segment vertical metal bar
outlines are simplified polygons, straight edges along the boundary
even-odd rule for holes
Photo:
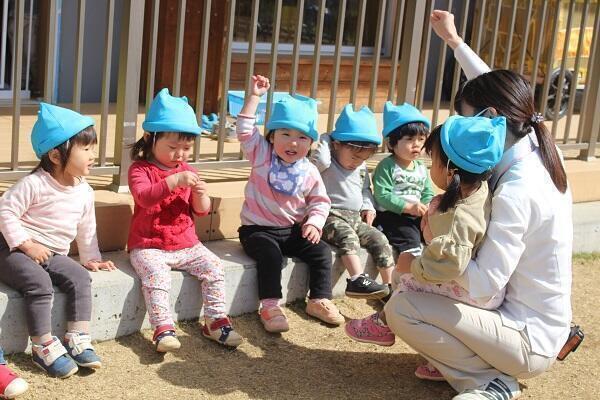
[[[23,42],[24,20],[24,4],[25,0],[17,0],[15,7],[15,22],[14,43],[13,73],[12,71],[13,80],[11,83],[12,87],[13,105],[12,131],[11,154],[11,169],[15,171],[18,167],[19,134],[21,107],[21,92],[22,70]]]
[[[44,92],[44,100],[49,103],[52,103],[54,99],[55,70],[56,50],[56,26],[57,22],[56,9],[56,0],[48,0],[48,29],[47,33],[45,69]],[[3,76],[2,78],[1,77],[3,83]]]
[[[460,81],[460,74],[461,70],[459,62],[455,62],[454,69],[452,84],[450,105],[449,106],[449,115],[451,116],[455,114],[454,104]],[[468,18],[469,0],[464,0],[463,5],[462,14],[463,18],[461,22],[460,33],[461,37],[465,37]]]
[[[107,5],[107,15],[106,26],[104,64],[102,82],[101,107],[100,142],[99,140],[99,158],[100,166],[104,166],[106,163],[106,158],[108,121],[108,117],[110,94],[111,69],[113,40],[114,14],[114,0],[108,0]]]
[[[379,66],[380,62],[382,42],[386,5],[386,0],[380,0],[378,14],[375,42],[372,67],[371,85],[369,95],[369,108],[373,111],[375,108],[375,104],[378,82]]]
[[[544,116],[546,112],[546,105],[549,93],[550,81],[550,77],[552,73],[553,67],[554,50],[556,46],[559,24],[560,0],[556,0],[556,12],[554,18],[553,24],[551,44],[548,49],[549,49],[548,53],[546,56],[546,72],[544,78],[544,83],[542,92],[542,96],[540,104],[540,111]]]
[[[32,32],[33,16],[34,0],[30,0],[29,13],[28,33],[27,46],[27,60],[26,64],[25,83],[25,90],[28,91],[29,89],[29,80],[31,61],[31,40]]]
[[[301,41],[302,29],[304,6],[304,0],[298,0],[297,5],[297,18],[296,29],[293,48],[291,78],[290,89],[290,93],[293,94],[296,92],[297,86],[297,79],[299,58]]]
[[[544,28],[545,26],[548,3],[547,1],[543,1],[541,14],[539,18],[539,27],[536,38],[537,38],[537,47],[535,53],[534,62],[531,73],[531,82],[532,94],[535,94],[536,84],[537,86],[537,80],[539,65],[539,61],[541,54],[543,42]]]
[[[475,53],[479,53],[481,46],[482,39],[484,35],[484,30],[483,32],[484,26],[485,14],[486,4],[486,0],[481,0],[481,6],[478,24],[478,30],[477,28],[478,33],[477,38],[475,49]]]
[[[175,46],[175,58],[173,76],[173,96],[179,96],[181,87],[181,76],[183,52],[185,26],[186,4],[186,0],[179,0],[178,7],[178,21]]]
[[[196,96],[196,115],[199,126],[202,123],[201,118],[204,112],[204,106],[206,70],[208,46],[210,30],[211,10],[212,0],[204,0],[203,7],[202,35],[201,38],[202,41],[200,49],[199,59],[198,82]],[[200,150],[201,136],[198,136],[195,141],[194,148],[194,161],[198,162],[200,158]]]
[[[508,38],[508,42],[506,46],[505,58],[504,63],[504,68],[509,70],[510,64],[511,52],[513,39],[515,32],[515,28],[516,16],[518,7],[517,0],[513,0],[512,5],[512,13],[510,21],[510,27],[507,33]],[[526,42],[524,44],[526,47]]]
[[[435,87],[432,120],[432,126],[436,126],[437,124],[439,114],[439,110],[441,102],[441,96],[443,80],[443,75],[444,71],[447,46],[442,43],[441,48],[441,52],[440,56],[438,60]],[[453,0],[448,0],[448,11],[452,13],[452,6]]]
[[[225,49],[224,72],[222,82],[221,101],[219,115],[219,130],[216,159],[219,161],[223,159],[224,151],[224,142],[226,130],[227,112],[227,105],[229,86],[231,71],[231,64],[232,46],[235,16],[235,10],[236,0],[229,0],[228,20]]]
[[[271,52],[269,72],[270,87],[267,94],[267,100],[265,118],[265,125],[270,117],[273,98],[273,93],[275,89],[275,85],[279,39],[282,5],[282,0],[275,0],[274,20],[274,26],[272,35]]]
[[[85,20],[86,0],[80,0],[78,10],[78,23],[76,39],[76,50],[74,74],[73,95],[73,104],[72,106],[75,111],[80,111],[81,95],[82,68],[83,64],[84,39],[85,27]]]
[[[153,0],[152,5],[151,24],[149,41],[148,56],[147,82],[146,83],[146,102],[145,109],[147,113],[154,96],[154,89],[156,65],[157,42],[158,28],[160,5],[160,0]]]
[[[336,40],[334,56],[333,75],[331,87],[327,126],[327,132],[331,132],[333,128],[335,111],[336,111],[337,88],[338,82],[341,57],[341,52],[343,36],[346,5],[346,0],[339,0],[338,16],[336,34]]]
[[[498,35],[500,19],[502,11],[502,0],[498,0],[495,24],[494,23],[494,28],[492,36],[492,45],[490,53],[489,65],[493,70],[495,67],[495,56],[497,44]]]
[[[573,16],[575,5],[575,0],[570,0],[569,9],[567,19],[567,23],[564,41],[563,51],[558,84],[556,93],[555,94],[554,113],[553,124],[551,133],[553,138],[556,138],[558,123],[558,116],[560,112],[560,106],[562,99],[562,91],[564,87],[564,81],[566,69],[566,63],[568,55]],[[571,85],[576,84],[574,81]],[[575,81],[578,78],[574,77]]]
[[[8,0],[3,0],[3,8],[2,27],[2,31],[0,56],[0,88],[4,88],[5,74],[6,55],[7,33],[8,9]]]
[[[247,73],[245,89],[247,94],[249,92],[251,83],[251,78],[253,74],[255,58],[255,47],[257,31],[259,8],[260,4],[260,0],[252,0],[252,4],[251,21],[250,30],[248,40],[248,50],[247,69]]]
[[[119,174],[113,176],[113,189],[120,191],[127,191],[128,170],[131,163],[130,153],[124,150],[136,141],[137,117],[139,106],[139,94],[140,78],[139,74],[141,63],[144,12],[145,0],[120,0],[122,7],[119,65],[118,87],[116,117],[115,138],[115,162],[120,165]]]
[[[574,82],[571,86],[569,94],[569,99],[567,111],[567,116],[564,131],[563,143],[567,143],[570,133],[573,113],[578,82],[579,73],[581,61],[581,57],[585,36],[585,29],[587,21],[590,3],[590,0],[585,0],[584,6],[582,11],[580,24],[579,35],[573,74],[574,78]]]
[[[430,44],[431,34],[431,30],[429,18],[426,18],[424,22],[423,33],[425,36],[424,46],[422,42],[419,60],[419,64],[421,67],[418,77],[418,94],[416,103],[416,107],[420,109],[423,105],[424,94],[426,87],[426,81]],[[430,15],[434,5],[434,0],[427,0],[427,6],[426,15]]]
[[[519,63],[519,74],[523,74],[524,67],[528,44],[528,40],[530,28],[530,22],[533,4],[533,0],[528,0],[527,11],[525,17],[525,21],[524,25],[525,27],[525,31],[523,37],[520,56]]]
[[[398,1],[397,7],[396,20],[391,57],[392,62],[391,67],[391,73],[388,92],[387,100],[392,100],[394,97],[394,90],[396,86],[396,79],[398,66],[400,45],[401,39],[405,1]]]
[[[356,109],[356,93],[358,85],[359,77],[363,38],[364,26],[366,11],[366,0],[359,0],[359,7],[357,19],[357,26],[355,48],[355,53],[351,87],[350,102]]]
[[[311,86],[310,97],[316,98],[317,94],[319,77],[320,57],[320,53],[323,31],[324,21],[324,17],[326,9],[326,0],[320,0],[319,5],[319,11],[318,15],[317,20],[314,50],[313,56],[312,75],[311,73],[312,79]]]
[[[402,34],[402,39],[401,58],[404,66],[400,71],[398,81],[399,79],[397,103],[407,102],[414,103],[416,96],[419,68],[419,64],[409,61],[418,59],[422,46],[422,28],[424,19],[429,20],[429,14],[426,14],[426,7],[423,1],[415,2],[409,1],[407,4],[405,11],[407,17]]]

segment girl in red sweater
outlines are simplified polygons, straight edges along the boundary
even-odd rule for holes
[[[201,243],[196,234],[193,214],[199,216],[206,215],[210,209],[210,200],[205,182],[200,179],[195,169],[185,163],[192,151],[194,137],[201,132],[193,110],[188,104],[186,98],[172,97],[166,88],[159,92],[151,105],[143,125],[145,135],[132,146],[132,159],[136,160],[129,169],[129,187],[135,202],[135,207],[128,241],[131,263],[142,282],[142,289],[154,334],[153,340],[159,353],[177,350],[181,346],[176,336],[170,306],[171,269],[186,271],[201,280],[205,322],[202,331],[204,336],[226,346],[237,347],[243,338],[234,331],[226,313],[224,275],[221,260]]]

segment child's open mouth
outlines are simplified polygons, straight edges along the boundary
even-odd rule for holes
[[[298,153],[295,151],[291,151],[287,150],[289,151],[285,151],[285,154],[289,156],[294,156]]]

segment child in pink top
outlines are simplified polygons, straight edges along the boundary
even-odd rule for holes
[[[177,350],[181,346],[175,334],[174,322],[170,310],[171,269],[186,271],[201,280],[205,322],[202,331],[204,336],[223,345],[237,347],[243,339],[233,330],[225,308],[224,272],[220,259],[201,243],[196,234],[193,214],[200,216],[208,214],[211,206],[206,184],[186,162],[193,148],[194,139],[200,132],[193,109],[189,106],[185,97],[171,97],[165,87],[158,93],[151,106],[143,126],[145,134],[132,148],[132,159],[136,160],[129,169],[129,187],[135,202],[135,207],[128,241],[131,263],[142,282],[142,288],[158,353]]]
[[[318,170],[307,158],[312,142],[317,139],[316,122],[316,100],[300,96],[289,96],[274,104],[271,117],[266,126],[269,131],[264,138],[255,127],[255,113],[261,96],[265,94],[270,86],[267,78],[258,75],[252,77],[252,88],[238,117],[237,132],[243,150],[253,167],[245,191],[245,200],[241,214],[240,241],[247,254],[256,259],[257,265],[261,321],[268,332],[281,332],[289,330],[287,318],[278,304],[282,297],[281,286],[281,270],[284,256],[295,256],[307,263],[310,269],[309,298],[306,313],[335,326],[345,321],[331,300],[331,251],[327,244],[320,241],[322,230],[330,208],[330,201]]]

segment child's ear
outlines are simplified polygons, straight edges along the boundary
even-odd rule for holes
[[[48,156],[51,162],[56,165],[61,165],[61,159],[60,155],[59,150],[55,149],[53,149],[48,152]]]
[[[487,110],[486,114],[491,118],[494,118],[498,116],[498,114],[497,110],[493,107],[489,107]]]

